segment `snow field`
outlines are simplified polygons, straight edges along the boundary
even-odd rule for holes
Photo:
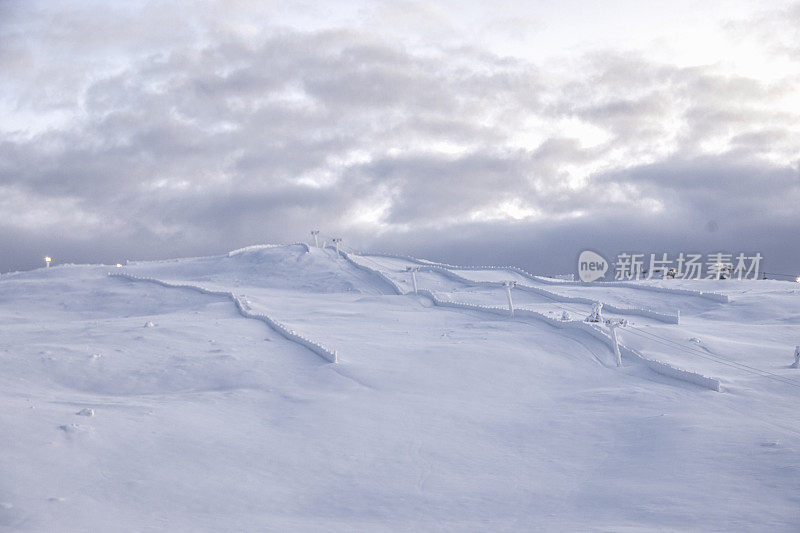
[[[638,351],[619,343],[619,347],[624,357],[643,362],[654,371],[660,374],[716,391],[720,391],[720,380],[661,361],[646,356]],[[580,321],[566,321],[557,319],[535,310],[517,307],[514,312],[516,317],[525,317],[543,321],[557,328],[577,328],[604,342],[613,350],[613,342],[611,336],[597,325],[590,324]],[[437,305],[476,310],[503,316],[509,315],[508,307],[480,305],[438,298],[434,293],[426,289],[420,289],[418,292],[427,296]],[[502,287],[502,281],[473,281],[438,266],[436,267],[419,267],[425,271],[436,272],[461,283],[474,284],[486,287]],[[609,311],[619,314],[645,316],[669,323],[678,323],[678,316],[673,317],[641,309],[623,309],[608,305]],[[527,290],[560,302],[593,303],[593,301],[585,298],[576,298],[564,297],[533,287],[517,285],[518,289]]]
[[[295,342],[307,348],[324,359],[332,363],[337,363],[337,352],[311,340],[292,330],[272,318],[267,314],[251,312],[248,303],[240,297],[231,292],[210,290],[200,286],[188,284],[175,284],[151,278],[142,277],[124,273],[116,273],[110,272],[108,276],[124,278],[133,281],[139,281],[155,283],[168,288],[195,290],[200,293],[230,299],[243,317],[262,321],[288,340]]]
[[[657,310],[683,303],[680,325],[636,317],[638,328],[618,328],[622,343],[646,357],[721,377],[721,393],[655,372],[629,352],[617,369],[604,331],[582,322],[588,303],[544,301],[544,296],[520,291],[516,320],[509,320],[501,287],[470,285],[436,272],[418,272],[422,295],[410,294],[410,275],[369,262],[406,294],[401,295],[384,279],[327,250],[290,245],[248,248],[231,256],[130,263],[126,275],[152,278],[166,284],[135,282],[108,276],[108,266],[72,266],[0,276],[0,509],[0,527],[13,531],[444,531],[707,531],[796,531],[800,489],[800,418],[796,370],[789,369],[800,323],[798,292],[788,283],[701,285],[696,290],[726,291],[728,304],[688,295],[648,292]],[[332,364],[259,321],[244,319],[241,311],[267,316],[318,344],[337,348],[340,362]],[[616,305],[644,292],[623,287],[586,287]],[[579,320],[558,321],[561,306]],[[457,307],[436,305],[436,300],[459,302]]]

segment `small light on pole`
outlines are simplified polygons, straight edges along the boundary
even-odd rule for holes
[[[339,250],[339,246],[342,241],[342,238],[337,238],[339,237],[331,239],[333,240],[331,241],[334,242],[336,249],[337,261],[338,259],[340,254]]]
[[[314,237],[315,247],[319,248],[318,239],[319,230],[317,229],[313,229],[315,230],[311,230],[310,234]]]
[[[46,267],[50,268],[51,258],[50,256],[46,256],[44,259],[46,263]]]

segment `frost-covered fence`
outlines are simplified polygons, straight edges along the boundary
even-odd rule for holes
[[[720,391],[720,380],[693,371],[685,370],[667,363],[652,359],[645,356],[641,353],[618,342],[618,348],[623,356],[642,362],[655,372],[668,377],[697,385],[715,391]],[[560,329],[568,328],[582,331],[599,340],[614,350],[614,341],[610,334],[603,331],[600,327],[580,321],[563,321],[534,310],[523,308],[515,308],[515,318],[526,317],[541,321]],[[457,308],[489,313],[500,316],[508,316],[508,311],[505,307],[481,305],[442,299],[427,289],[419,289],[418,293],[427,297],[437,306]]]
[[[644,363],[656,373],[718,392],[721,387],[721,380],[674,366],[670,364],[647,357],[638,351],[620,343],[616,343],[621,355]],[[599,340],[614,350],[615,344],[611,334],[605,332],[598,326],[579,321],[569,321],[559,320],[532,309],[516,308],[514,313],[517,318],[528,317],[544,322],[556,328],[570,328],[580,330]],[[500,316],[508,316],[508,309],[504,307],[482,305],[441,299],[428,289],[418,289],[417,293],[427,297],[437,306],[472,310]],[[421,266],[420,270],[438,271],[452,279],[477,285],[502,287],[504,282],[480,282],[464,278],[441,266],[423,262],[412,258],[411,260]],[[620,308],[605,304],[606,309],[619,314],[638,314],[670,323],[678,323],[679,317],[655,312],[650,310]],[[594,304],[593,300],[586,298],[562,296],[539,288],[517,283],[517,288],[568,301]],[[353,264],[378,274],[388,280],[386,276],[376,269],[361,265],[348,257]],[[397,284],[389,280],[399,294],[405,294]],[[370,254],[391,257],[399,257],[386,254]],[[475,270],[482,269],[475,266]]]
[[[426,265],[437,264],[429,261],[418,259],[409,255],[388,253],[386,252],[373,252],[359,251],[356,255],[369,255],[378,257],[382,257],[407,260],[407,261],[422,265]]]
[[[447,307],[451,307],[485,312],[500,316],[508,317],[508,310],[506,307],[494,306],[489,306],[464,302],[442,299],[438,297],[431,291],[427,289],[418,289],[418,294],[428,297],[436,306]]]
[[[333,364],[338,362],[338,351],[330,349],[318,343],[307,338],[267,315],[251,311],[247,302],[233,292],[212,290],[197,285],[173,283],[160,280],[153,278],[136,276],[126,273],[114,273],[109,272],[108,276],[123,278],[132,281],[140,281],[152,283],[168,288],[187,289],[205,294],[229,299],[234,303],[239,314],[244,317],[261,321],[265,323],[271,328],[286,339],[301,345]]]
[[[584,286],[588,284],[578,281],[558,280],[532,274],[518,267],[512,266],[497,266],[493,265],[475,266],[462,266],[418,259],[407,255],[382,252],[364,252],[360,255],[370,255],[407,260],[421,265],[434,266],[449,270],[479,271],[483,270],[504,271],[513,272],[531,280],[543,284],[569,286]],[[623,281],[610,281],[608,282],[597,282],[596,286],[609,287],[621,287],[647,291],[697,297],[723,303],[729,303],[731,299],[728,295],[711,291],[707,291],[657,286]]]
[[[716,391],[720,391],[720,381],[693,371],[685,370],[663,362],[648,358],[639,352],[618,342],[618,348],[622,355],[642,362],[656,373]],[[514,313],[517,318],[527,317],[544,322],[556,328],[570,328],[580,330],[599,340],[614,350],[614,341],[610,334],[605,333],[600,327],[580,321],[569,321],[559,320],[532,309],[516,308]],[[428,298],[437,306],[471,310],[499,316],[508,316],[508,307],[490,306],[442,299],[428,289],[421,288],[416,292]],[[441,266],[411,259],[421,266],[420,270],[425,270],[441,272],[452,279],[477,285],[492,286],[502,286],[504,282],[480,282],[464,278]],[[359,263],[348,253],[340,250],[339,254],[355,267],[374,274],[389,284],[399,296],[407,294],[400,286],[379,270]],[[647,310],[629,310],[606,305],[607,309],[624,315],[626,311],[636,314],[642,311],[654,314],[650,317],[677,324],[678,317],[657,313]],[[572,297],[562,296],[539,288],[518,284],[517,288],[534,292],[542,291],[550,295],[572,301]],[[580,303],[594,303],[593,299],[577,298]],[[398,257],[387,254],[381,254],[387,257]]]
[[[638,290],[697,297],[698,297],[722,303],[730,303],[730,297],[725,294],[709,291],[675,288],[670,288],[631,282],[613,281],[615,282],[606,282],[598,283],[597,286],[607,287],[605,286],[630,288]],[[582,282],[574,282],[579,285]],[[554,280],[553,283],[559,283]]]
[[[679,314],[673,315],[658,312],[642,308],[624,308],[604,303],[604,308],[613,313],[624,315],[641,316],[654,319],[665,323],[674,324],[679,324]],[[536,294],[556,302],[587,304],[592,305],[597,301],[589,298],[574,296],[567,296],[552,292],[541,288],[519,283],[514,286],[519,290]],[[505,282],[499,281],[482,281],[472,280],[459,275],[447,269],[436,266],[419,267],[421,270],[437,272],[455,281],[475,286],[496,287],[502,287]]]
[[[338,253],[349,263],[358,269],[369,273],[380,279],[391,287],[395,294],[400,295],[406,294],[404,290],[395,282],[381,271],[362,264],[353,259],[350,254],[349,254],[343,250],[338,250]]]
[[[657,373],[672,378],[684,381],[718,392],[721,390],[721,383],[719,379],[706,376],[696,372],[690,371],[671,365],[667,363],[649,358],[645,356],[641,353],[620,343],[619,347],[623,355],[641,360],[650,368]]]
[[[293,242],[295,243],[283,244],[268,244],[254,245],[248,246],[241,248],[228,252],[228,256],[232,257],[239,254],[252,251],[256,251],[262,249],[282,247],[291,246],[299,246],[303,248],[305,253],[310,253],[310,248],[308,243],[302,242]]]

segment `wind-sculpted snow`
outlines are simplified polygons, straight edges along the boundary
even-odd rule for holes
[[[215,257],[132,263],[123,269],[100,265],[62,266],[0,276],[0,530],[19,531],[457,531],[797,531],[800,370],[791,367],[800,329],[800,284],[778,281],[675,283],[675,287],[725,293],[732,302],[593,284],[543,285],[509,270],[461,271],[423,262],[295,245],[249,247]],[[635,315],[613,329],[621,317],[604,306],[600,322],[583,321],[593,308],[576,297],[624,308],[652,305],[655,311],[681,310],[681,325]],[[515,281],[512,319],[503,280]],[[620,344],[620,366],[614,351],[614,336]]]
[[[361,264],[356,261],[346,252],[342,250],[339,250],[339,254],[350,264],[358,269],[369,273],[375,276],[390,287],[395,294],[400,295],[404,294],[404,292],[400,286],[382,272],[376,269],[371,268]]]
[[[700,373],[686,370],[662,361],[657,360],[647,357],[640,352],[624,345],[620,343],[619,347],[624,357],[637,358],[645,362],[654,371],[665,376],[690,383],[719,392],[721,389],[721,383],[719,379],[706,376]]]
[[[679,314],[674,315],[670,315],[653,311],[648,309],[636,308],[625,308],[606,303],[604,303],[604,309],[613,313],[622,315],[639,316],[645,317],[657,320],[664,323],[675,324],[679,324]],[[565,296],[540,288],[528,285],[517,283],[514,290],[520,290],[540,295],[557,302],[561,302],[587,304],[592,305],[597,301],[590,298]],[[445,268],[436,266],[419,267],[424,270],[437,272],[459,282],[478,286],[493,287],[502,287],[504,282],[498,281],[478,281],[463,277]]]
[[[383,294],[392,291],[383,283],[376,283],[375,276],[356,269],[344,268],[345,262],[340,265],[333,263],[325,250],[309,247],[303,242],[289,245],[258,245],[242,248],[224,255],[183,260],[143,262],[132,262],[127,265],[128,273],[175,282],[187,282],[209,286],[221,286],[232,288],[246,284],[252,287],[270,288],[280,290],[301,291],[307,293],[354,293]]]
[[[338,362],[338,355],[336,351],[325,347],[301,335],[265,314],[252,312],[247,301],[231,292],[208,289],[197,285],[172,283],[152,278],[148,278],[124,273],[108,273],[109,276],[122,278],[132,281],[137,281],[153,283],[169,288],[187,289],[210,295],[228,298],[234,303],[238,311],[243,317],[262,321],[282,336],[291,341],[300,344],[329,362],[334,363]]]
[[[305,253],[310,253],[310,248],[308,244],[301,241],[289,244],[270,244],[254,245],[248,246],[241,248],[228,252],[228,256],[231,257],[244,253],[257,251],[269,248],[280,248],[290,246],[298,246],[304,249]]]
[[[549,278],[532,274],[518,267],[512,266],[497,266],[493,265],[475,266],[452,265],[444,263],[418,259],[407,255],[378,252],[364,252],[360,254],[402,259],[421,265],[434,266],[449,270],[482,271],[502,271],[511,272],[533,281],[544,284],[566,286],[589,286],[620,287],[669,294],[698,297],[727,304],[731,299],[728,295],[716,292],[657,286],[641,283],[621,281],[596,282],[589,284],[578,281],[571,281]]]
[[[716,391],[720,390],[720,379],[708,377],[696,372],[683,369],[645,356],[639,352],[620,343],[621,352],[629,358],[645,362],[649,368],[660,374]],[[557,328],[574,328],[585,332],[603,342],[613,349],[613,342],[610,336],[596,326],[580,321],[567,321],[559,320],[534,310],[516,307],[514,312],[516,316],[534,318]],[[502,316],[510,314],[507,307],[481,305],[439,298],[435,293],[423,288],[416,291],[431,299],[435,305],[478,311]],[[489,287],[502,287],[504,283],[491,281],[479,282],[462,277],[439,265],[427,265],[423,262],[415,260],[420,266],[420,271],[430,271],[439,273],[458,282]],[[607,310],[620,314],[644,316],[675,325],[679,322],[679,316],[671,316],[644,309],[629,309],[606,305]],[[516,288],[545,296],[555,301],[591,304],[595,301],[587,298],[562,296],[539,288],[518,284]],[[341,253],[356,266],[372,272],[391,282],[398,294],[404,294],[403,289],[379,270],[357,262],[342,251]]]
[[[619,343],[620,351],[628,358],[645,362],[649,368],[662,375],[716,391],[720,391],[720,383],[719,379],[709,377],[697,372],[687,370],[647,357],[635,350]],[[559,329],[570,328],[585,332],[606,344],[613,350],[613,342],[610,336],[597,326],[581,321],[570,321],[559,320],[534,310],[522,308],[515,308],[514,313],[515,317],[524,317],[539,320]],[[493,315],[508,316],[509,312],[508,308],[497,306],[487,306],[439,298],[436,294],[426,289],[419,289],[418,293],[428,297],[438,306],[459,308],[488,313]]]

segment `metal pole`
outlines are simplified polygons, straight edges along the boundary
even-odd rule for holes
[[[416,273],[416,269],[412,269],[411,272],[412,276],[413,288],[415,294],[417,294],[418,290],[417,284]]]
[[[621,365],[621,355],[616,329],[618,326],[618,324],[610,324],[611,335],[612,339],[614,352],[617,366],[620,367]]]
[[[511,289],[514,285],[514,282],[503,282],[506,289],[507,294],[508,302],[510,317],[514,319],[514,308],[511,293]]]

